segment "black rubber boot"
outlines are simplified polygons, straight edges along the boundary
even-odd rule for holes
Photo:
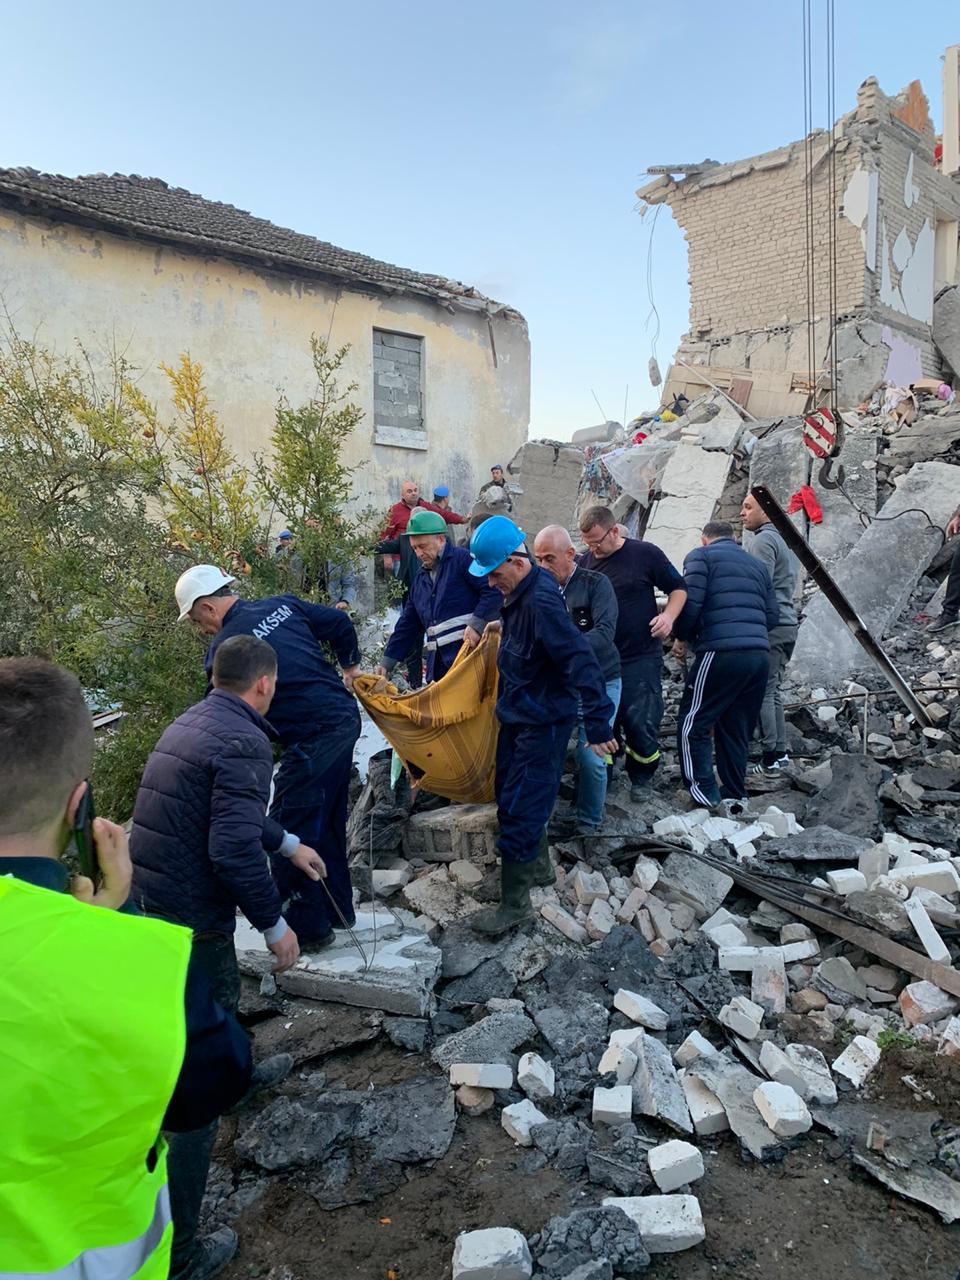
[[[501,858],[501,903],[495,908],[486,908],[468,917],[467,922],[474,931],[490,936],[497,936],[535,918],[530,896],[530,889],[533,882],[537,862],[519,863]]]
[[[549,854],[549,844],[546,830],[541,836],[537,859],[533,863],[533,872],[532,885],[539,887],[548,887],[556,883],[556,875]]]

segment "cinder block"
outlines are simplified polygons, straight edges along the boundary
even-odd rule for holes
[[[767,1040],[761,1045],[759,1058],[761,1066],[771,1080],[790,1087],[804,1100],[808,1098],[810,1089],[806,1078],[786,1054],[772,1040]]]
[[[644,1246],[650,1254],[675,1253],[697,1245],[704,1240],[705,1234],[700,1206],[696,1197],[691,1195],[648,1195],[636,1197],[606,1197],[602,1205],[617,1207],[624,1211],[639,1227]]]
[[[639,1025],[652,1030],[665,1030],[669,1021],[668,1014],[652,1001],[637,993],[621,988],[616,993],[613,1001],[614,1007]]]
[[[468,1085],[461,1085],[456,1092],[457,1100],[463,1111],[467,1114],[474,1117],[483,1114],[494,1106],[495,1098],[493,1090],[482,1088],[478,1088]]]
[[[598,1073],[602,1075],[614,1073],[618,1084],[626,1084],[631,1081],[636,1070],[638,1059],[631,1049],[622,1043],[611,1043],[602,1055],[598,1068]]]
[[[762,1026],[764,1011],[762,1007],[743,996],[737,996],[721,1009],[718,1016],[720,1022],[736,1034],[747,1040],[754,1039]]]
[[[532,1275],[532,1260],[526,1240],[520,1232],[511,1228],[490,1228],[461,1233],[456,1239],[452,1265],[452,1280],[529,1280]]]
[[[700,1056],[714,1056],[718,1051],[709,1040],[697,1031],[692,1031],[674,1052],[673,1057],[675,1063],[679,1066],[685,1066]]]
[[[729,1130],[729,1123],[725,1109],[717,1096],[700,1080],[684,1072],[680,1072],[680,1082],[688,1107],[695,1133],[699,1136],[708,1136]]]
[[[861,1035],[856,1035],[844,1051],[832,1064],[832,1070],[851,1081],[855,1087],[860,1088],[881,1060],[881,1050],[875,1042]]]
[[[648,1153],[648,1163],[651,1174],[661,1192],[667,1193],[689,1184],[703,1176],[704,1170],[703,1158],[697,1147],[682,1140],[672,1140],[652,1148]]]
[[[826,879],[833,892],[841,896],[846,896],[852,893],[865,891],[868,887],[865,875],[860,871],[854,868],[840,868],[826,873]]]
[[[631,1087],[627,1084],[606,1088],[600,1086],[594,1087],[592,1106],[592,1120],[595,1125],[601,1123],[614,1126],[626,1123],[631,1119],[633,1095]]]
[[[532,1146],[532,1129],[540,1125],[548,1122],[548,1118],[528,1098],[503,1109],[501,1113],[501,1126],[518,1145]]]
[[[951,954],[933,924],[922,901],[912,897],[902,905],[916,934],[929,957],[937,963],[951,965]]]
[[[751,998],[754,1003],[759,1005],[769,1014],[781,1014],[786,1010],[787,982],[782,955],[756,963],[751,973]]]
[[[795,1090],[788,1085],[771,1081],[760,1084],[753,1092],[753,1100],[765,1123],[777,1136],[790,1137],[806,1131],[812,1126],[812,1118],[803,1100]]]
[[[490,1063],[480,1064],[459,1063],[451,1065],[449,1072],[450,1085],[464,1085],[495,1090],[513,1088],[513,1072],[511,1066]]]
[[[888,873],[890,880],[904,884],[911,888],[918,886],[928,888],[947,896],[960,892],[960,878],[951,861],[939,861],[918,866],[896,867]]]
[[[900,994],[899,1003],[901,1014],[908,1026],[923,1024],[931,1025],[958,1012],[960,1001],[926,980],[908,984]]]
[[[586,931],[575,918],[557,903],[547,901],[540,907],[540,914],[545,920],[571,941],[586,944],[590,939]]]
[[[555,1090],[555,1069],[539,1055],[528,1051],[520,1059],[517,1072],[517,1083],[529,1098],[538,1101],[553,1097]]]

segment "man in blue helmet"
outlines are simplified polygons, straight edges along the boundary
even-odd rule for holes
[[[496,712],[500,725],[497,748],[495,785],[499,827],[498,848],[501,859],[501,903],[470,917],[470,925],[479,932],[497,935],[533,917],[530,887],[554,882],[545,830],[558,793],[568,741],[581,703],[588,747],[602,757],[617,750],[610,725],[616,710],[607,695],[600,667],[588,643],[571,620],[555,579],[534,564],[524,544],[524,533],[509,517],[496,515],[482,523],[471,538],[472,575],[485,578],[505,596],[501,614],[502,636],[498,656],[499,682]]]

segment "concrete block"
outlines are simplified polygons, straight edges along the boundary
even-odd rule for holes
[[[852,893],[866,891],[868,884],[865,875],[856,868],[841,868],[826,872],[826,879],[833,892],[840,896],[846,896]]]
[[[927,981],[909,983],[900,994],[899,1003],[901,1014],[908,1026],[924,1024],[931,1025],[958,1012],[960,1001]]]
[[[905,885],[909,888],[924,887],[944,895],[951,895],[960,892],[960,877],[951,861],[939,861],[912,866],[896,867],[887,874],[891,881]]]
[[[666,1254],[679,1252],[703,1242],[705,1234],[700,1206],[696,1197],[691,1195],[648,1195],[636,1197],[606,1197],[602,1204],[619,1208],[638,1225],[644,1246],[650,1254]]]
[[[740,827],[739,830],[727,837],[727,843],[736,851],[740,850],[743,846],[765,836],[765,832],[759,823],[754,822],[747,826]]]
[[[697,1147],[685,1141],[676,1139],[656,1146],[648,1152],[648,1165],[652,1176],[661,1192],[669,1193],[689,1184],[703,1176],[704,1170],[703,1158]]]
[[[545,902],[540,908],[540,914],[545,920],[571,941],[584,944],[588,943],[590,939],[586,931],[571,914],[555,902]]]
[[[537,1033],[536,1025],[525,1014],[513,1012],[500,1012],[490,1014],[460,1031],[446,1037],[432,1049],[431,1059],[444,1070],[456,1063],[486,1061],[501,1061],[521,1045],[533,1039]]]
[[[631,1120],[633,1103],[633,1093],[629,1083],[608,1088],[597,1086],[593,1089],[592,1112],[592,1124],[604,1124],[615,1126],[626,1123]]]
[[[494,863],[496,856],[496,839],[498,831],[496,804],[452,805],[440,810],[413,814],[404,825],[403,850],[405,856],[431,862],[452,862],[461,858],[478,863]]]
[[[930,920],[937,924],[952,928],[956,928],[960,922],[960,912],[956,904],[935,891],[926,888],[918,887],[913,889],[910,897],[922,903]]]
[[[665,837],[676,836],[686,836],[690,830],[690,825],[686,815],[669,815],[654,822],[652,828],[653,834]]]
[[[708,931],[701,925],[701,932],[705,933],[713,945],[719,950],[720,948],[735,949],[747,945],[747,934],[735,924],[728,923],[717,925]]]
[[[772,1081],[788,1086],[796,1092],[800,1098],[806,1100],[809,1095],[809,1090],[806,1078],[783,1051],[772,1040],[766,1040],[761,1046],[759,1058],[760,1065]]]
[[[862,851],[858,860],[858,869],[866,879],[868,888],[872,887],[875,881],[881,876],[888,874],[890,862],[890,852],[882,845],[876,844]]]
[[[592,902],[586,919],[585,928],[588,935],[591,939],[598,941],[607,936],[615,926],[617,922],[612,908],[605,899],[597,899]]]
[[[785,1084],[770,1081],[759,1085],[754,1092],[753,1099],[764,1121],[773,1132],[781,1137],[790,1137],[809,1130],[812,1124],[812,1118],[804,1101],[794,1089]]]
[[[492,1063],[454,1063],[449,1068],[450,1085],[468,1085],[475,1088],[482,1088],[494,1090],[507,1090],[513,1087],[513,1069],[507,1065]]]
[[[789,1061],[804,1080],[806,1089],[803,1100],[820,1105],[834,1105],[837,1101],[837,1091],[827,1062],[821,1051],[810,1045],[792,1044],[785,1047],[785,1054]]]
[[[620,907],[616,910],[616,917],[619,922],[628,924],[632,922],[648,896],[646,891],[638,887],[634,887],[630,891]]]
[[[471,889],[477,886],[484,878],[484,872],[476,863],[462,859],[458,859],[448,864],[448,872],[451,878],[464,889]]]
[[[619,1043],[609,1045],[601,1057],[597,1072],[602,1075],[614,1073],[618,1084],[627,1084],[632,1080],[635,1073],[638,1061],[637,1057],[630,1048],[625,1045]]]
[[[685,854],[671,853],[662,864],[659,883],[670,891],[671,895],[692,906],[700,918],[709,917],[719,908],[733,886],[733,880],[725,873],[708,866]]]
[[[744,1039],[751,1040],[755,1038],[759,1031],[763,1021],[764,1009],[743,996],[737,996],[721,1009],[718,1015],[719,1022]]]
[[[856,545],[832,570],[835,579],[872,635],[882,639],[892,621],[899,615],[939,547],[937,539],[930,536],[930,524],[941,528],[952,516],[960,486],[960,468],[941,462],[920,462],[904,475],[883,508],[884,519],[874,521],[861,535]],[[801,626],[791,668],[806,684],[825,680],[835,685],[866,666],[869,661],[823,594],[813,597]],[[883,565],[883,576],[878,578],[877,565]]]
[[[784,964],[805,960],[819,954],[819,945],[815,939],[811,939],[778,947],[760,947],[754,946],[720,947],[718,954],[718,963],[720,968],[730,971],[752,971],[757,964],[775,963],[778,957]]]
[[[479,1116],[492,1108],[495,1101],[494,1091],[486,1088],[478,1088],[468,1085],[461,1085],[456,1091],[457,1101],[463,1111],[471,1117]]]
[[[678,938],[679,934],[673,923],[670,910],[662,900],[651,894],[646,900],[644,908],[648,914],[658,939],[668,946]]]
[[[712,1043],[698,1031],[692,1031],[678,1047],[674,1052],[673,1059],[678,1066],[685,1066],[700,1056],[716,1054],[718,1051]]]
[[[501,1125],[518,1146],[532,1146],[532,1129],[540,1125],[548,1122],[548,1118],[528,1098],[504,1108],[501,1114]]]
[[[784,963],[781,955],[758,962],[751,971],[751,998],[754,1003],[762,1007],[768,1014],[780,1014],[786,1011],[787,981]]]
[[[614,1007],[642,1027],[653,1030],[665,1030],[669,1022],[668,1014],[652,1001],[637,993],[621,988],[615,994],[613,1003]]]
[[[634,885],[645,890],[649,893],[657,883],[660,875],[660,864],[655,860],[642,854],[637,860],[631,877]]]
[[[461,886],[451,879],[445,867],[437,867],[406,885],[402,892],[403,897],[410,909],[417,913],[421,913],[436,921],[445,928],[465,919],[479,909],[481,904],[465,893]]]
[[[490,1228],[461,1233],[455,1243],[452,1267],[452,1280],[529,1280],[532,1275],[532,1260],[526,1240],[520,1232],[512,1228]]]
[[[928,956],[935,962],[949,966],[951,962],[951,954],[932,922],[922,901],[911,896],[903,905],[912,926]]]
[[[858,1088],[862,1087],[867,1078],[879,1063],[882,1052],[875,1042],[861,1035],[857,1035],[838,1058],[832,1064],[833,1071],[845,1077]]]
[[[955,1016],[950,1019],[943,1031],[938,1042],[937,1054],[960,1060],[960,1017]]]
[[[729,1130],[729,1123],[725,1109],[717,1096],[699,1079],[682,1071],[680,1075],[681,1087],[685,1097],[695,1132],[698,1136],[708,1136]]]
[[[588,908],[595,901],[601,899],[606,900],[609,896],[609,887],[602,873],[579,864],[567,881],[573,894],[578,902]]]
[[[401,868],[391,869],[375,869],[372,874],[372,883],[374,894],[381,899],[391,896],[406,885],[411,879],[413,872],[408,863]]]
[[[692,1126],[683,1093],[667,1047],[640,1028],[636,1039],[629,1045],[639,1061],[632,1082],[635,1113],[658,1118],[675,1130],[685,1134],[692,1133]]]
[[[535,1053],[529,1052],[521,1056],[517,1070],[517,1084],[533,1101],[540,1101],[554,1096],[555,1088],[555,1069],[539,1055]]]

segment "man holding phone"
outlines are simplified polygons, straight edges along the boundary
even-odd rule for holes
[[[93,752],[93,724],[78,681],[65,670],[36,658],[0,659],[0,961],[0,1108],[4,1117],[4,1139],[0,1147],[0,1272],[95,1274],[107,1268],[117,1280],[166,1278],[173,1234],[165,1148],[159,1130],[196,1130],[238,1103],[252,1079],[249,1041],[235,1020],[216,1004],[192,954],[189,930],[119,911],[128,899],[131,871],[124,829],[99,817],[85,822],[82,811]],[[73,880],[60,860],[77,825],[87,831],[96,875]],[[203,1252],[204,1264],[217,1257],[223,1266],[237,1246],[234,1232],[222,1228]],[[192,1273],[209,1277],[216,1269],[206,1264]]]

